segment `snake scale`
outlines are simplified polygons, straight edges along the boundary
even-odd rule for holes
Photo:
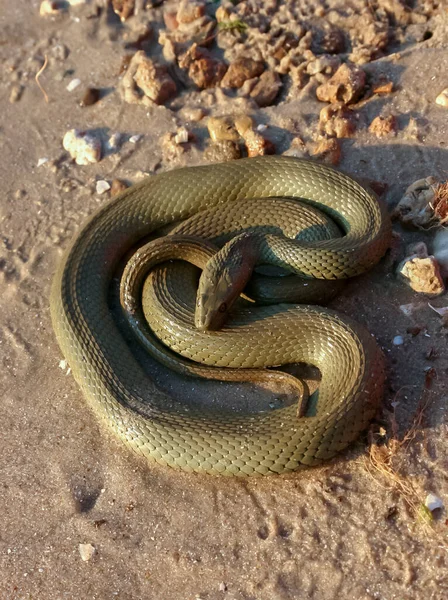
[[[131,448],[154,462],[189,471],[241,476],[288,472],[328,460],[354,440],[373,417],[382,398],[384,382],[384,358],[374,339],[365,329],[348,318],[319,307],[284,304],[258,307],[239,313],[223,332],[202,332],[174,326],[168,312],[170,299],[151,298],[158,311],[151,326],[173,336],[180,351],[190,359],[204,353],[205,344],[210,344],[206,361],[219,367],[260,368],[302,361],[319,367],[322,376],[316,405],[299,419],[294,405],[255,414],[188,408],[160,391],[139,363],[109,310],[109,289],[118,265],[130,249],[155,230],[188,218],[205,209],[249,198],[280,197],[298,199],[327,213],[346,234],[339,238],[300,245],[294,249],[295,271],[305,277],[327,279],[346,278],[360,274],[378,262],[389,246],[391,230],[386,210],[373,193],[348,176],[332,168],[304,159],[268,156],[205,166],[181,168],[157,175],[129,188],[97,211],[75,237],[54,276],[50,304],[54,330],[60,346],[90,406]]]

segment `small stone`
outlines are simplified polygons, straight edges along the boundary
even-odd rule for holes
[[[19,101],[23,93],[24,87],[20,84],[17,83],[12,86],[11,91],[9,97],[9,102],[12,103]]]
[[[55,0],[44,0],[41,2],[39,12],[40,16],[47,16],[57,14],[66,9],[64,2]]]
[[[243,58],[235,60],[231,63],[226,73],[221,81],[221,87],[226,88],[241,88],[246,81],[262,74],[264,70],[264,65],[262,61],[257,61],[250,58]]]
[[[42,158],[38,159],[37,166],[38,167],[39,167],[45,164],[49,161],[49,159],[45,157],[46,158]]]
[[[126,21],[134,12],[135,6],[135,0],[112,0],[112,7],[114,11],[119,17],[122,22]]]
[[[179,112],[179,116],[183,119],[188,122],[198,122],[202,120],[206,114],[204,109],[199,107],[198,108],[190,107],[183,107]]]
[[[389,81],[388,82],[384,82],[374,85],[372,90],[374,94],[378,94],[381,95],[392,93],[393,89],[393,82]]]
[[[143,51],[138,51],[132,58],[120,84],[120,91],[125,101],[131,103],[139,103],[151,107],[154,103],[159,104],[163,104],[173,97],[177,93],[177,88],[174,81],[168,73],[166,66],[157,64],[147,57]]]
[[[320,131],[332,137],[343,138],[350,137],[354,132],[356,128],[354,113],[343,104],[341,103],[337,103],[328,105],[321,109],[319,120],[319,127]]]
[[[272,105],[274,102],[282,85],[279,75],[274,71],[264,71],[261,75],[250,93],[250,97],[256,102],[259,107],[264,107]]]
[[[317,88],[316,93],[317,98],[321,101],[333,103],[341,102],[345,104],[356,102],[360,97],[364,91],[366,80],[366,76],[364,70],[357,66],[349,63],[344,63],[339,67],[330,80]]]
[[[63,147],[75,161],[79,165],[85,165],[98,162],[101,158],[102,153],[101,140],[91,133],[75,129],[71,129],[66,133],[63,139]]]
[[[431,176],[416,181],[408,187],[405,193],[393,211],[391,217],[397,219],[404,225],[411,225],[417,227],[427,227],[434,223],[436,219],[432,206],[434,205],[435,195],[437,187],[437,179]]]
[[[123,181],[117,178],[112,181],[110,190],[111,192],[111,197],[113,197],[117,195],[126,189],[127,189],[128,185]]]
[[[248,132],[252,131],[254,126],[252,118],[247,115],[240,115],[235,118],[234,123],[236,129],[239,134],[243,139]]]
[[[404,339],[402,336],[398,335],[393,338],[393,344],[396,346],[403,345],[404,343]]]
[[[292,156],[298,158],[302,158],[308,156],[308,151],[304,142],[299,136],[295,136],[290,142],[290,146],[282,155],[288,156]]]
[[[239,133],[235,129],[231,120],[230,117],[210,117],[207,121],[207,127],[211,138],[213,142],[224,140],[238,141],[239,137]]]
[[[176,144],[180,144],[187,143],[189,139],[189,133],[186,127],[180,127],[174,137],[174,140]]]
[[[436,103],[437,104],[444,107],[448,107],[448,88],[445,88],[437,97],[435,101]]]
[[[134,134],[136,135],[132,135],[129,139],[129,142],[133,144],[137,144],[142,138],[143,136],[140,134]]]
[[[92,559],[96,553],[97,552],[95,546],[89,543],[85,544],[79,544],[79,552],[82,560],[86,562]]]
[[[431,512],[435,510],[443,508],[444,506],[442,499],[431,493],[426,496],[425,503],[425,505]]]
[[[81,83],[81,80],[78,78],[72,79],[66,87],[67,91],[71,92],[75,90]]]
[[[217,86],[221,81],[227,70],[227,65],[213,57],[204,57],[197,60],[193,61],[188,70],[188,75],[190,78],[199,89],[205,89]]]
[[[227,585],[223,582],[222,581],[219,585],[219,590],[220,592],[224,592],[227,591]]]
[[[101,195],[110,190],[111,188],[110,184],[105,180],[100,180],[96,182],[96,193]]]
[[[179,24],[186,24],[191,23],[201,17],[205,15],[205,3],[194,1],[196,0],[181,0],[177,12],[176,19]]]
[[[247,152],[249,157],[262,156],[262,155],[275,154],[275,148],[273,143],[262,136],[259,132],[255,131],[247,131],[244,137],[244,141],[246,146]]]
[[[322,55],[317,58],[309,63],[306,68],[306,72],[310,75],[314,75],[319,73],[323,73],[328,75],[332,75],[339,67],[341,63],[339,57],[330,55]]]
[[[213,163],[220,162],[224,162],[241,158],[241,153],[239,147],[235,142],[228,140],[223,140],[216,142],[212,143],[205,149],[204,153],[204,157],[206,161]]]
[[[97,103],[100,98],[101,90],[97,88],[87,88],[80,102],[80,106],[83,107],[90,106],[96,103]]]
[[[107,141],[105,145],[108,153],[113,153],[117,151],[121,146],[123,139],[122,133],[116,132],[112,134],[111,134]]]
[[[369,131],[374,134],[377,138],[381,138],[390,135],[396,135],[397,127],[396,118],[392,115],[390,115],[385,117],[381,116],[376,117],[372,122],[369,127]]]
[[[404,260],[399,266],[397,270],[400,276],[405,279],[410,287],[417,292],[432,296],[437,296],[441,294],[445,291],[444,283],[441,275],[439,266],[436,260],[432,255],[425,258],[420,258],[414,255]]]
[[[341,157],[341,149],[340,144],[337,139],[333,138],[323,140],[315,147],[313,155],[323,162],[333,165],[337,165],[340,161]]]

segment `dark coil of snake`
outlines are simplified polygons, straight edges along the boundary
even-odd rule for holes
[[[179,359],[180,369],[196,358],[206,363],[191,372],[198,375],[215,367],[222,370],[272,373],[267,367],[303,362],[316,366],[322,374],[317,399],[298,417],[296,405],[253,414],[221,410],[186,407],[159,390],[136,357],[109,309],[110,284],[122,259],[154,231],[190,218],[204,210],[222,206],[224,211],[231,205],[252,199],[286,198],[320,210],[336,223],[342,236],[314,241],[281,237],[274,231],[268,239],[268,254],[291,257],[289,268],[282,257],[279,263],[303,278],[343,279],[361,274],[378,262],[390,245],[391,226],[386,210],[373,193],[342,172],[310,160],[271,156],[246,159],[220,164],[178,169],[159,174],[129,188],[95,213],[71,243],[54,277],[50,302],[53,326],[61,348],[90,406],[123,441],[149,460],[187,471],[242,476],[289,472],[330,459],[357,438],[375,414],[382,398],[384,383],[384,358],[374,338],[353,320],[317,306],[284,303],[246,307],[232,316],[222,331],[205,332],[193,327],[194,307],[184,304],[191,294],[170,294],[160,267],[144,284],[149,325],[164,339],[152,342],[154,354],[169,364],[167,344],[184,356]],[[174,256],[159,239],[154,242],[154,262],[200,254],[200,264],[215,253],[212,246],[173,234]],[[171,308],[177,311],[176,319],[170,314]],[[264,210],[260,199],[259,212]]]

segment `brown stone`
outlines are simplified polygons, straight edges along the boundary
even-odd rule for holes
[[[217,86],[221,81],[227,70],[227,65],[224,63],[212,57],[206,57],[195,61],[189,66],[188,74],[192,81],[201,89],[203,89]]]
[[[332,138],[320,141],[315,148],[313,155],[321,161],[332,165],[336,165],[340,162],[341,156],[341,149],[340,144],[337,139]]]
[[[204,153],[204,157],[207,162],[224,162],[241,158],[241,153],[238,144],[232,141],[226,140],[228,141],[221,141],[212,143],[205,149]]]
[[[237,141],[239,140],[239,134],[234,127],[232,121],[229,117],[210,117],[207,122],[207,126],[211,140],[215,142],[224,140]]]
[[[110,192],[112,197],[117,195],[126,189],[127,189],[128,185],[126,183],[119,179],[114,179],[111,184],[111,188]]]
[[[393,115],[390,115],[385,117],[379,116],[375,118],[372,122],[369,127],[369,131],[375,135],[376,137],[381,138],[390,135],[396,135],[397,126],[396,119]]]
[[[250,97],[261,107],[265,107],[273,104],[282,85],[281,79],[275,71],[264,71],[258,81],[250,93]]]
[[[158,104],[162,104],[174,96],[177,90],[176,85],[164,65],[158,65],[148,58],[143,51],[139,51],[132,57],[125,74],[120,84],[120,91],[125,101],[131,103],[140,103],[149,106],[154,103]]]
[[[343,104],[341,103],[326,105],[320,112],[319,125],[320,131],[332,137],[342,138],[349,137],[353,134],[356,128],[354,113]]]
[[[264,65],[262,61],[257,61],[250,58],[242,58],[231,63],[226,73],[221,82],[221,87],[234,88],[241,88],[245,81],[261,75],[264,70]]]
[[[126,21],[134,13],[135,5],[135,0],[112,0],[112,7],[115,13],[119,16],[121,21]]]
[[[317,88],[316,93],[317,98],[321,101],[333,103],[341,102],[345,104],[356,102],[363,93],[366,81],[366,76],[364,71],[359,67],[352,64],[344,63],[338,69],[334,75],[328,81]]]
[[[186,24],[191,23],[201,17],[205,15],[205,3],[199,2],[192,0],[181,0],[177,13],[176,17],[179,24]]]

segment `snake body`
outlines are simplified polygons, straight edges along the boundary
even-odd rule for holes
[[[328,280],[358,275],[380,260],[390,243],[390,223],[386,212],[374,194],[346,175],[315,162],[283,157],[261,157],[208,166],[184,168],[157,175],[126,190],[95,213],[70,245],[56,273],[53,284],[50,305],[55,335],[89,404],[125,442],[147,458],[179,469],[227,475],[256,475],[287,472],[328,459],[347,446],[366,427],[381,401],[384,378],[383,355],[371,335],[351,320],[324,309],[309,306],[273,305],[243,312],[223,334],[199,332],[174,323],[169,313],[170,302],[183,310],[183,298],[154,296],[151,301],[158,311],[151,326],[175,340],[174,346],[190,359],[203,354],[207,342],[208,365],[251,368],[305,361],[318,367],[322,376],[318,399],[303,418],[297,419],[294,406],[251,415],[223,411],[186,408],[157,389],[132,352],[109,311],[108,292],[117,265],[130,248],[155,230],[187,218],[207,208],[248,198],[280,196],[299,199],[328,213],[346,234],[340,238],[294,247],[295,272]],[[260,339],[264,330],[267,341]]]

